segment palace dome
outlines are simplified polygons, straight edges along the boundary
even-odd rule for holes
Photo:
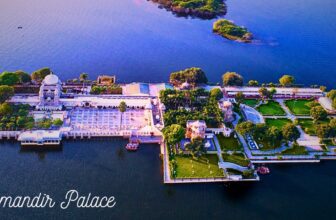
[[[52,73],[48,75],[44,78],[43,83],[46,85],[55,85],[59,83],[60,81],[58,77]]]

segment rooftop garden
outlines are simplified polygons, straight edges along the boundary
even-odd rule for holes
[[[243,153],[233,153],[231,154],[227,153],[223,153],[222,156],[224,161],[236,164],[240,166],[247,167],[249,166],[250,162],[245,156]]]
[[[206,154],[197,159],[193,158],[194,157],[188,156],[177,155],[174,157],[175,169],[175,177],[178,178],[203,178],[224,177],[224,173],[223,170],[218,167],[218,159],[217,154]]]
[[[267,125],[271,127],[273,126],[278,128],[279,129],[280,129],[285,125],[289,123],[293,123],[292,122],[291,120],[286,118],[282,118],[274,119],[266,118],[265,120]]]
[[[306,100],[302,99],[296,100],[298,99],[294,99],[292,100],[286,100],[285,103],[286,105],[289,109],[294,115],[310,115],[311,108],[314,106],[320,105],[319,104],[317,101],[313,100]]]
[[[213,27],[213,31],[221,36],[230,40],[235,40],[247,43],[252,41],[252,34],[244,27],[242,27],[238,26],[231,21],[225,19],[221,19],[214,22]]]
[[[239,141],[232,135],[229,137],[225,137],[224,135],[220,134],[216,136],[219,142],[221,149],[221,150],[226,151],[238,151],[242,150],[242,147]]]
[[[218,16],[219,15],[224,15],[226,12],[226,5],[225,5],[223,0],[150,0],[157,3],[169,10],[180,16],[193,16],[201,18],[210,19]]]
[[[285,112],[278,102],[271,100],[272,101],[268,101],[265,103],[260,105],[257,109],[262,115],[279,116],[284,116],[285,114]]]

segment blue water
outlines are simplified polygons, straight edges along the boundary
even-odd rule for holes
[[[0,7],[0,71],[21,69],[32,71],[44,66],[49,66],[64,79],[76,77],[82,72],[88,72],[93,79],[101,73],[117,74],[119,81],[167,81],[170,72],[193,66],[203,67],[211,81],[219,81],[223,71],[237,71],[244,75],[246,79],[257,79],[261,81],[277,81],[280,75],[286,73],[295,75],[299,83],[312,84],[322,84],[332,87],[336,82],[336,61],[336,45],[333,40],[336,35],[336,25],[335,0],[294,0],[290,1],[276,0],[227,0],[228,10],[227,18],[247,27],[253,32],[258,42],[254,44],[243,44],[229,41],[213,34],[211,30],[213,20],[207,21],[196,19],[177,18],[170,13],[160,9],[154,4],[145,0],[61,0],[55,1],[33,0],[1,0]],[[23,25],[23,29],[16,28]]]

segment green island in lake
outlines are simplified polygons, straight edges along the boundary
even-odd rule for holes
[[[253,35],[246,29],[248,28],[238,26],[231,21],[224,19],[220,19],[213,23],[213,31],[221,36],[230,40],[235,40],[241,42],[249,43],[252,41]]]
[[[226,5],[225,5],[223,0],[150,0],[157,3],[161,6],[169,10],[178,15],[183,16],[193,16],[201,18],[210,19],[217,17],[217,16],[226,14]]]

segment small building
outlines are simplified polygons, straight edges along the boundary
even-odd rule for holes
[[[48,75],[47,75],[42,82],[39,93],[39,103],[36,107],[37,110],[45,110],[49,111],[58,110],[62,110],[62,105],[60,101],[60,99],[62,88],[62,84],[58,77],[52,73]]]
[[[206,129],[207,127],[205,121],[201,120],[189,120],[191,121],[187,121],[186,127],[186,138],[194,139],[195,138],[199,137],[203,139],[205,138]]]
[[[115,84],[116,80],[116,76],[115,75],[109,76],[111,75],[101,75],[99,76],[98,76],[97,80],[97,84],[103,86],[108,86],[114,84]]]
[[[61,145],[62,135],[61,131],[57,130],[34,130],[32,131],[27,131],[20,134],[18,138],[18,142],[19,140],[23,146],[28,145],[45,146],[46,145]]]

